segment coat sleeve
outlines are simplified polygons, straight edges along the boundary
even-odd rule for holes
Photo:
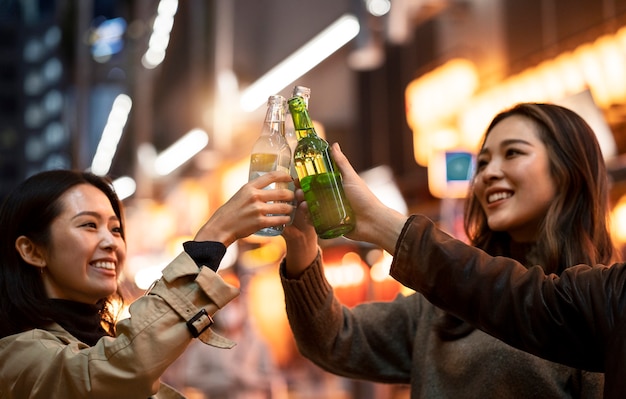
[[[391,275],[403,284],[424,294],[432,303],[468,321],[492,335],[514,346],[550,360],[593,371],[604,371],[607,344],[615,333],[615,315],[621,316],[624,304],[620,297],[623,290],[625,274],[623,264],[611,267],[579,265],[567,269],[559,276],[545,275],[540,265],[527,269],[516,261],[501,257],[492,257],[483,252],[449,236],[437,228],[432,221],[422,216],[412,216],[407,222],[397,242],[395,255],[391,268]]]
[[[116,326],[116,337],[103,337],[92,348],[70,337],[66,339],[52,331],[34,330],[0,340],[0,373],[2,380],[0,387],[0,397],[17,398],[147,398],[157,392],[160,384],[159,379],[164,370],[183,352],[194,336],[209,344],[222,347],[231,347],[234,343],[213,333],[210,327],[212,315],[239,294],[238,289],[226,283],[212,270],[206,267],[199,268],[189,256],[183,252],[163,270],[163,275],[146,294],[132,303],[129,310],[131,317],[118,322]]]
[[[281,267],[281,278],[285,294],[287,316],[299,350],[306,357],[325,370],[346,377],[389,383],[408,383],[410,378],[416,315],[420,312],[418,303],[412,299],[401,295],[393,301],[370,303],[349,308],[339,302],[324,275],[320,255],[299,279],[286,279],[284,272],[284,263]]]

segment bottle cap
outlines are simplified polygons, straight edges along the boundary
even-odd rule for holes
[[[281,95],[270,95],[267,103],[268,105],[277,104],[282,104],[286,101],[284,97]]]
[[[299,96],[305,98],[306,98],[310,97],[311,91],[310,87],[300,86],[296,85],[298,86],[294,86],[293,92],[293,96]]]

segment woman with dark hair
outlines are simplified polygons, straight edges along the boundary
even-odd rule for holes
[[[184,251],[163,270],[163,275],[147,293],[130,305],[130,318],[117,321],[113,305],[121,300],[118,283],[125,263],[126,253],[123,208],[109,181],[87,172],[56,170],[41,173],[28,178],[9,194],[0,209],[0,224],[3,230],[0,236],[0,398],[148,398],[175,398],[181,395],[158,380],[161,374],[184,350],[194,337],[214,346],[230,348],[234,343],[213,333],[211,315],[238,295],[238,289],[226,283],[215,273],[228,245],[262,228],[288,222],[293,194],[290,190],[263,190],[271,182],[291,180],[285,173],[269,173],[245,185],[202,226],[193,240],[184,243]]]
[[[526,398],[602,397],[603,376],[549,362],[514,349],[438,308],[417,293],[388,302],[364,303],[350,309],[339,303],[325,278],[315,235],[306,220],[305,201],[299,205],[294,223],[284,231],[287,252],[281,271],[289,321],[301,352],[326,370],[348,377],[388,383],[411,384],[411,397],[427,398],[461,397]],[[529,267],[535,264],[551,265],[549,271],[560,273],[572,264],[583,262],[611,262],[615,255],[607,227],[608,189],[606,170],[595,135],[581,117],[569,110],[555,105],[524,103],[497,115],[487,130],[477,158],[476,173],[470,188],[464,219],[466,231],[471,244],[493,255],[508,256]],[[344,188],[356,215],[356,226],[348,238],[374,243],[396,256],[393,267],[410,272],[410,261],[396,257],[413,246],[429,251],[408,237],[398,242],[401,231],[409,229],[420,216],[407,217],[385,206],[370,191],[335,144],[332,154],[343,175]],[[411,251],[412,262],[420,262],[421,251]]]
[[[492,120],[481,145],[477,160],[477,174],[467,198],[464,226],[468,237],[473,245],[493,255],[511,256],[515,240],[509,232],[494,228],[490,222],[491,213],[485,198],[480,196],[477,186],[487,185],[480,181],[481,177],[493,178],[483,171],[488,168],[492,157],[485,143],[496,126],[511,117],[528,121],[534,126],[539,139],[545,146],[549,163],[549,173],[552,178],[555,194],[540,221],[544,225],[537,232],[530,252],[522,255],[526,257],[526,265],[543,264],[547,273],[561,273],[566,267],[579,263],[600,263],[614,260],[614,248],[608,229],[608,181],[605,163],[594,132],[582,118],[569,109],[557,105],[524,103],[500,113]],[[537,202],[531,196],[524,201]]]

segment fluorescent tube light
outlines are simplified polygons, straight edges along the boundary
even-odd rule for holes
[[[91,171],[95,174],[105,176],[109,171],[125,126],[132,106],[132,101],[128,95],[120,94],[115,99],[106,124],[91,165]]]
[[[273,68],[251,85],[242,93],[240,104],[243,110],[250,112],[255,110],[267,101],[268,96],[280,91],[320,63],[359,34],[360,26],[358,20],[354,15],[345,14],[296,51]]]
[[[136,190],[136,184],[135,180],[127,176],[122,177],[118,178],[112,182],[114,188],[120,200],[124,200],[134,194]]]
[[[154,170],[157,175],[164,176],[169,174],[182,165],[203,149],[207,145],[209,140],[206,132],[200,129],[193,129],[182,137],[177,141],[158,155],[155,160],[154,166]]]

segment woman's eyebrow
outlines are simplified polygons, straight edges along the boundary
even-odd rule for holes
[[[72,219],[79,218],[77,217],[84,216],[92,216],[97,218],[101,218],[101,214],[97,212],[91,211],[82,211],[72,217]],[[113,215],[108,218],[108,220],[113,221],[119,221],[119,219],[117,215]]]
[[[531,146],[532,144],[526,140],[522,139],[507,139],[502,141],[499,145],[499,147],[504,147],[513,144],[522,144]],[[480,155],[489,152],[488,148],[484,147],[478,154]]]

